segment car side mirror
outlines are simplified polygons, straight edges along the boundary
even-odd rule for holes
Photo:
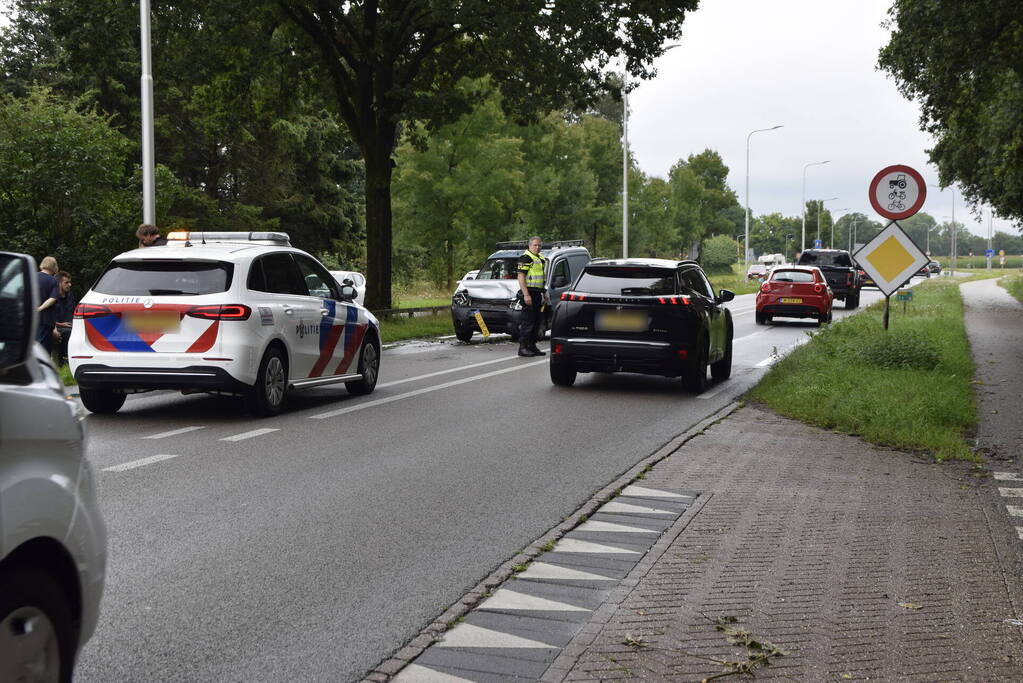
[[[563,275],[558,275],[553,278],[552,283],[552,288],[559,288],[567,286],[569,283],[568,277]]]
[[[721,289],[717,298],[717,303],[723,303],[728,302],[734,300],[735,296],[734,292],[726,289]]]
[[[357,292],[354,286],[350,284],[344,284],[341,288],[341,295],[343,300],[348,301],[354,301],[357,296]]]
[[[22,364],[28,360],[32,351],[38,319],[37,306],[37,279],[33,276],[36,269],[34,260],[29,256],[0,251],[0,319],[4,323],[0,328],[0,373]]]

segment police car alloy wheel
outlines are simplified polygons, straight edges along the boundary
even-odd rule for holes
[[[70,613],[61,589],[55,581],[45,574],[31,575],[27,572],[14,570],[0,573],[0,583],[5,589],[0,599],[0,681],[69,681],[76,646]]]
[[[379,369],[379,354],[373,341],[368,338],[364,340],[360,355],[359,371],[363,378],[345,383],[346,388],[351,394],[358,395],[370,394],[376,386]]]
[[[287,366],[279,349],[274,347],[267,350],[261,363],[258,371],[256,384],[252,388],[248,398],[249,409],[258,416],[273,416],[280,412],[287,390],[288,379]]]

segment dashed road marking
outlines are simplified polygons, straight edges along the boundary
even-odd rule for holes
[[[478,609],[521,611],[547,611],[570,612],[590,612],[591,610],[566,603],[521,593],[503,588],[496,591],[493,596],[482,602]]]
[[[276,428],[262,428],[219,439],[222,441],[235,442],[260,436],[278,431],[280,430]]]
[[[543,562],[532,562],[525,571],[515,576],[519,579],[556,580],[589,581],[608,581],[618,583],[619,579]]]
[[[462,678],[431,669],[427,667],[416,664],[410,664],[397,674],[392,680],[395,683],[473,683],[470,679]]]
[[[560,649],[555,646],[545,643],[500,632],[466,623],[461,623],[445,634],[440,642],[435,643],[434,647],[448,648],[455,647],[470,647],[546,649]]]
[[[776,356],[772,355],[756,364],[755,367],[759,368],[768,366],[777,360]]]
[[[600,507],[600,512],[615,513],[665,515],[673,517],[677,516],[678,512],[612,501]]]
[[[338,416],[416,396],[503,374],[519,371],[526,368],[548,363],[547,359],[522,364],[518,364],[512,367],[494,371],[415,390],[393,396],[358,404],[353,406],[330,411],[310,416],[310,419],[324,419]]]
[[[1023,541],[1023,527],[1015,527],[1016,530],[1019,538]]]
[[[1015,517],[1023,517],[1023,507],[1017,506],[1006,505],[1007,510],[1010,516]]]
[[[629,485],[623,489],[621,495],[633,497],[654,498],[661,498],[688,501],[692,500],[692,496],[688,496],[668,491],[643,487],[636,485]]]
[[[474,368],[501,362],[506,362],[520,357],[516,354],[477,363],[439,371],[413,377],[405,378],[384,383],[378,384],[376,388],[384,388],[396,385],[430,378],[455,372],[463,371]]]
[[[638,555],[643,554],[633,550],[569,538],[562,538],[554,547],[551,552],[574,553],[613,554]]]
[[[204,426],[190,426],[182,428],[159,433],[140,438],[153,440],[166,438],[175,436],[198,430],[204,429]]]
[[[121,464],[103,468],[102,471],[109,472],[121,472],[141,467],[158,462],[178,457],[180,457],[176,454],[160,454]]]
[[[1020,474],[1013,472],[994,472],[993,475],[995,480],[1000,481],[1004,481],[1023,482],[1023,478]]]
[[[659,535],[661,531],[640,527],[636,527],[608,522],[589,520],[578,526],[576,530],[580,532],[605,532],[622,533]]]
[[[1023,488],[1005,488],[999,487],[998,489],[1001,496],[1006,497],[1023,497]]]

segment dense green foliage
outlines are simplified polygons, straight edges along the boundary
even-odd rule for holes
[[[999,284],[1003,287],[1013,296],[1023,304],[1023,275],[1016,274],[1010,276],[1004,277],[999,280]]]
[[[880,66],[895,78],[904,95],[921,103],[921,127],[935,138],[936,144],[929,152],[932,162],[938,167],[942,186],[958,183],[970,203],[991,205],[999,215],[1023,222],[1023,61],[1023,7],[1018,0],[896,0],[889,12],[894,29],[891,39],[880,55]]]
[[[860,314],[827,327],[806,344],[779,361],[751,393],[753,399],[765,402],[776,412],[823,427],[861,436],[870,442],[908,450],[929,452],[939,459],[973,457],[963,437],[977,423],[972,383],[973,366],[963,318],[963,306],[958,281],[934,279],[914,288],[915,297],[903,314],[901,305],[892,306],[889,332],[884,332],[881,321],[883,303],[874,304]]]
[[[706,272],[710,274],[723,273],[730,273],[732,264],[736,261],[736,256],[738,245],[731,237],[724,235],[718,235],[703,241],[703,249],[700,260]]]

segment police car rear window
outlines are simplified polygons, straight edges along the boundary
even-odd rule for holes
[[[233,264],[225,262],[205,261],[161,261],[147,260],[136,262],[115,262],[110,264],[93,288],[96,292],[113,295],[156,296],[194,296],[226,292],[230,287],[233,274]]]
[[[659,268],[633,267],[609,268],[600,268],[586,269],[574,289],[585,293],[641,296],[675,294],[675,275],[674,270]]]

